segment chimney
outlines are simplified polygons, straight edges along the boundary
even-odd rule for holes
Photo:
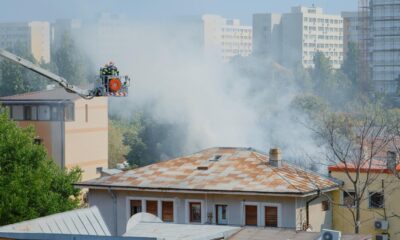
[[[270,165],[274,166],[275,167],[280,167],[282,166],[281,151],[279,148],[271,148],[269,152],[269,161]]]

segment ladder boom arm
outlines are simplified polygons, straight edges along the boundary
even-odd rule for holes
[[[47,70],[42,68],[27,60],[17,56],[7,51],[0,49],[0,56],[1,56],[28,69],[41,75],[53,81],[57,82],[60,86],[64,88],[68,91],[75,93],[84,98],[91,98],[92,96],[89,91],[81,89],[73,85],[68,83],[67,80]]]

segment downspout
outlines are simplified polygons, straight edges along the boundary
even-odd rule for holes
[[[117,236],[117,225],[118,227],[117,220],[118,220],[117,217],[117,208],[116,203],[117,205],[117,199],[115,193],[110,189],[112,188],[108,188],[108,192],[109,192],[112,198],[113,203],[113,207],[114,223],[114,234],[112,235]]]
[[[319,189],[316,196],[312,198],[307,201],[306,202],[306,228],[305,230],[309,228],[310,224],[309,225],[310,220],[309,222],[310,219],[309,214],[309,204],[313,201],[320,197],[320,192]]]

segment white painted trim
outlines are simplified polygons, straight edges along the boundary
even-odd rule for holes
[[[146,201],[148,200],[153,201],[157,201],[157,213],[159,218],[162,219],[162,201],[171,201],[173,202],[173,206],[174,216],[173,223],[177,223],[177,205],[176,198],[165,198],[145,197],[133,197],[130,196],[126,197],[126,213],[127,221],[129,220],[130,216],[130,200],[141,200],[142,202],[142,212],[146,212]]]
[[[207,221],[207,209],[205,209],[205,201],[201,199],[185,199],[185,223],[188,224],[205,224]],[[190,222],[190,218],[189,203],[192,202],[200,202],[201,206],[201,223]]]
[[[267,202],[269,203],[261,203],[261,219],[265,219],[265,207],[271,206],[272,207],[277,207],[278,213],[278,226],[276,227],[281,228],[282,226],[282,218],[283,220],[282,211],[282,204],[280,203],[271,203]],[[262,224],[265,228],[265,221],[266,220],[262,221]]]

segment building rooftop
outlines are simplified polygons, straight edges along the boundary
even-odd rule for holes
[[[62,88],[54,88],[56,89],[24,93],[10,96],[0,97],[0,101],[37,101],[44,100],[48,101],[49,100],[75,100],[81,98],[76,94],[70,93],[66,91]]]
[[[276,167],[270,164],[267,155],[250,148],[226,148],[218,147],[204,150],[193,154],[135,169],[113,175],[87,181],[76,184],[76,186],[94,188],[109,188],[139,190],[157,190],[212,192],[221,192],[237,194],[246,193],[269,195],[291,195],[302,196],[313,193],[319,190],[331,190],[337,188],[337,183],[316,173],[304,170],[286,162],[283,162],[281,167]]]
[[[386,161],[380,160],[372,160],[371,162],[371,166],[369,165],[370,163],[369,161],[365,161],[360,167],[360,172],[366,172],[368,171],[376,173],[389,173],[393,172],[389,169],[388,169]],[[343,163],[339,163],[335,165],[332,165],[328,167],[329,171],[333,171],[342,172],[346,171],[351,172],[355,172],[358,168],[357,164],[349,163],[345,164]],[[400,171],[400,164],[397,164],[396,169],[396,171]]]

